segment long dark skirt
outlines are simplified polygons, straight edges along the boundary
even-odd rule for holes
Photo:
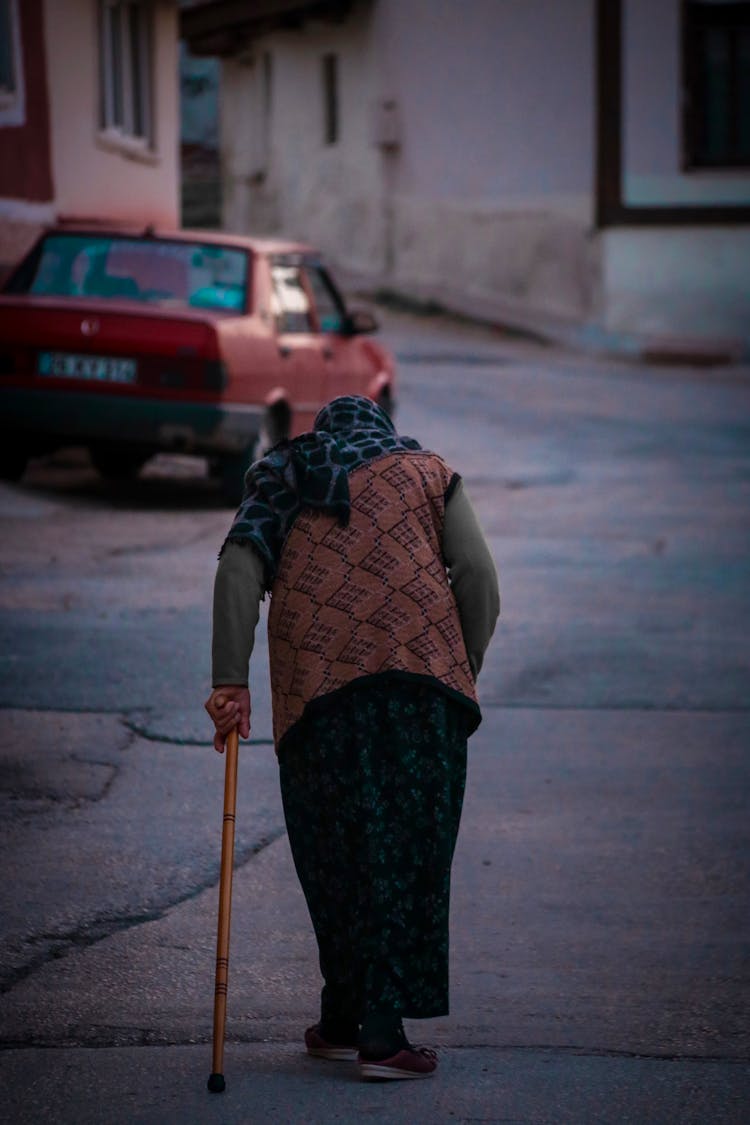
[[[307,715],[283,741],[280,756],[281,791],[292,853],[317,938],[323,979],[322,1015],[360,1021],[365,1013],[393,1011],[412,1019],[448,1014],[448,929],[450,874],[465,788],[467,735],[477,720],[464,706],[428,684],[390,681],[363,681]]]

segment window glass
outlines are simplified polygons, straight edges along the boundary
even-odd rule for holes
[[[684,80],[685,84],[685,157],[687,167],[750,167],[750,2],[706,2],[702,0],[688,0],[684,8],[685,28]]]
[[[109,53],[110,69],[108,77],[111,84],[111,120],[107,124],[113,124],[123,128],[125,124],[123,108],[123,69],[122,28],[119,12],[115,9],[107,6],[109,37]]]
[[[272,309],[279,333],[312,333],[314,329],[310,300],[304,285],[301,266],[277,262],[272,264],[271,270],[272,284]]]
[[[320,329],[324,332],[342,332],[345,314],[343,303],[326,274],[320,267],[312,266],[305,266],[305,272],[314,300]]]
[[[14,13],[11,12],[11,0],[0,0],[0,94],[13,94],[16,88],[13,42],[13,35],[14,27],[12,21]]]
[[[146,92],[144,88],[145,84],[143,80],[144,70],[144,46],[145,32],[141,25],[144,21],[142,12],[132,3],[129,7],[129,42],[130,56],[128,60],[131,76],[132,98],[132,122],[134,135],[144,137],[148,135],[148,131],[145,113]]]
[[[334,54],[325,54],[322,60],[323,108],[324,124],[324,140],[326,145],[332,145],[337,143],[339,134],[338,79],[338,57]]]
[[[739,149],[744,157],[744,163],[750,164],[750,18],[747,27],[743,28],[738,38],[737,52],[738,56],[738,133]]]
[[[142,0],[100,0],[100,36],[101,124],[104,129],[117,131],[125,136],[149,142],[152,136],[151,111],[151,8]]]
[[[39,295],[109,298],[125,298],[168,307],[193,307],[240,312],[246,308],[248,255],[242,250],[208,244],[151,239],[110,238],[102,236],[67,235],[51,235],[44,240],[34,271],[26,283],[26,291]]]

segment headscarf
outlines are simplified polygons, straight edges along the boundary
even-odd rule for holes
[[[393,451],[421,449],[416,439],[398,435],[391,419],[381,407],[365,396],[340,396],[324,406],[315,418],[312,431],[279,443],[265,456],[250,466],[246,474],[244,496],[222,549],[230,542],[253,545],[263,561],[267,590],[272,585],[284,543],[296,518],[303,508],[318,509],[335,515],[343,527],[349,523],[350,505],[348,474],[356,468]]]

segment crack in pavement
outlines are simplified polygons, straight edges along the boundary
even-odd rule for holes
[[[164,743],[169,745],[188,746],[213,746],[213,739],[203,740],[178,736],[171,736],[151,731],[148,726],[131,719],[123,718],[121,723],[136,736],[145,739],[146,741]],[[273,745],[273,739],[269,738],[242,739],[242,745]]]
[[[61,932],[39,933],[25,938],[25,943],[32,946],[36,944],[51,943],[50,947],[0,978],[0,995],[6,994],[47,964],[65,957],[76,950],[86,948],[110,937],[141,925],[161,919],[171,910],[185,902],[195,898],[205,890],[218,884],[219,874],[218,869],[214,876],[192,887],[162,905],[133,914],[114,915],[109,913],[95,918],[75,929]],[[234,871],[239,869],[286,833],[285,827],[279,827],[243,849],[235,856]]]
[[[567,704],[541,701],[507,700],[497,700],[482,698],[481,703],[482,709],[569,712],[624,712],[657,714],[661,713],[670,714],[719,714],[723,715],[746,714],[750,709],[750,705],[698,704],[692,705],[639,702],[630,702],[604,704],[583,702]]]
[[[76,812],[106,800],[121,773],[121,761],[91,756],[78,750],[61,748],[52,754],[45,753],[32,755],[11,751],[4,745],[0,751],[0,799],[8,818],[2,827],[9,832],[53,810],[62,810],[67,813]],[[119,752],[126,752],[136,740],[136,735],[128,730],[124,741],[118,747]],[[20,708],[7,708],[11,712],[26,711]],[[40,713],[35,709],[26,712],[33,715]]]
[[[105,1025],[92,1025],[85,1030],[76,1029],[66,1038],[31,1035],[20,1037],[0,1038],[0,1050],[20,1050],[33,1048],[58,1049],[64,1050],[77,1048],[106,1049],[141,1046],[150,1047],[185,1047],[211,1045],[212,1036],[209,1032],[190,1036],[170,1036],[157,1028]],[[473,1044],[451,1043],[438,1045],[437,1051],[464,1052],[491,1051],[500,1054],[528,1054],[535,1053],[586,1058],[598,1058],[669,1063],[728,1064],[742,1066],[748,1063],[748,1057],[740,1055],[710,1055],[678,1052],[664,1053],[645,1050],[632,1050],[594,1047],[571,1044],[552,1045],[531,1043]],[[301,1040],[280,1035],[231,1033],[226,1038],[226,1045],[276,1044],[299,1047]]]
[[[62,756],[58,761],[62,763],[73,763],[79,766],[94,766],[105,770],[105,776],[97,791],[72,795],[60,792],[41,781],[37,781],[34,774],[30,773],[31,780],[24,785],[23,770],[14,762],[10,768],[4,765],[0,769],[0,794],[18,808],[14,820],[21,821],[49,810],[50,806],[61,808],[67,811],[75,811],[106,799],[121,769],[116,763],[81,757],[74,753]]]

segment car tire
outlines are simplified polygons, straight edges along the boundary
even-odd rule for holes
[[[289,436],[291,426],[292,414],[288,403],[284,400],[280,400],[268,408],[265,413],[258,433],[252,448],[252,461],[258,460],[271,450],[278,443]]]
[[[0,479],[7,481],[18,481],[23,477],[28,461],[27,453],[10,442],[2,441],[2,447],[0,451]]]
[[[390,418],[393,418],[395,414],[396,405],[391,393],[390,388],[385,388],[380,394],[376,401],[377,405],[381,407]]]
[[[275,443],[268,430],[265,422],[252,445],[251,464],[263,457],[272,447]]]
[[[253,447],[248,447],[243,453],[224,456],[219,462],[219,475],[222,494],[227,503],[235,506],[239,504],[244,492],[244,480],[247,469],[254,459],[253,452]]]
[[[150,452],[130,447],[117,447],[91,446],[89,452],[93,465],[103,477],[113,480],[125,480],[134,478],[151,456]]]

